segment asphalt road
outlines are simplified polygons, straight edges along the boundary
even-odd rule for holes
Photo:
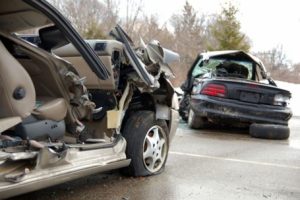
[[[74,200],[79,199],[136,200],[147,200],[168,199],[176,200],[209,199],[232,200],[239,199],[246,200],[261,199],[300,200],[300,118],[294,118],[290,121],[291,133],[290,139],[285,141],[264,140],[252,138],[247,134],[247,130],[190,130],[185,124],[181,124],[173,141],[165,171],[161,175],[143,178],[134,178],[121,176],[118,172],[113,172],[105,174],[100,174],[91,176],[57,186],[20,196],[13,199],[41,199],[45,200],[49,199]]]

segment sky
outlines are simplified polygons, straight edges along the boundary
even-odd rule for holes
[[[241,23],[242,31],[248,35],[252,42],[252,51],[266,51],[276,47],[282,46],[283,50],[290,61],[294,63],[300,62],[300,0],[232,0],[233,4],[239,8],[238,18]],[[144,5],[143,10],[146,15],[150,15],[152,14],[157,16],[161,24],[167,23],[169,21],[173,14],[180,13],[186,0],[144,0]],[[226,1],[218,0],[190,0],[188,1],[195,9],[199,15],[206,14],[208,15],[220,12],[222,6]],[[120,1],[120,13],[126,13],[126,1]]]

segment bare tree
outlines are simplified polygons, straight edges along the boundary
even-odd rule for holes
[[[282,46],[278,46],[278,47],[273,48],[270,50],[262,52],[259,52],[255,53],[263,62],[267,69],[272,72],[273,71],[288,69],[289,63],[283,50],[283,48]]]
[[[167,29],[166,24],[160,25],[156,16],[152,15],[150,16],[145,16],[142,18],[137,20],[135,24],[135,26],[130,36],[134,40],[132,41],[137,41],[141,38],[146,42],[148,42],[155,39],[156,40],[160,41],[161,44],[165,47],[169,48],[173,48],[174,44],[174,37],[172,33]]]
[[[118,6],[114,0],[104,0],[104,3],[97,0],[88,0],[90,1],[82,0],[49,0],[50,4],[51,3],[64,14],[65,17],[68,18],[73,25],[84,38],[104,38],[108,32],[119,20],[118,15]]]
[[[139,20],[139,18],[142,14],[142,10],[144,3],[143,5],[143,0],[126,0],[126,18],[125,22],[123,22],[124,27],[126,32],[130,35],[134,32],[135,32],[136,24]]]
[[[181,57],[181,61],[178,67],[175,68],[177,76],[176,80],[173,84],[178,85],[184,81],[186,77],[187,72],[196,56],[205,49],[204,42],[204,36],[206,27],[205,26],[205,16],[198,17],[197,13],[193,7],[186,1],[181,14],[177,14],[172,17],[171,23],[174,29],[174,37],[175,37],[173,49],[179,53]]]
[[[292,77],[291,81],[295,83],[300,83],[300,63],[296,63],[298,64],[294,64],[292,67],[293,69],[292,73],[293,77]]]
[[[270,72],[272,76],[275,80],[287,81],[288,82],[300,83],[300,78],[299,80],[300,74],[300,64],[296,64],[292,65],[288,60],[286,57],[286,55],[283,50],[282,46],[278,46],[278,47],[272,49],[268,51],[260,52],[255,53],[255,55],[261,59],[265,66],[268,72]]]
[[[204,24],[205,19],[204,16],[200,17],[197,16],[197,13],[192,6],[186,1],[183,9],[181,14],[173,15],[171,22],[174,28],[174,32],[176,39],[176,50],[181,53],[182,59],[185,63],[190,64],[198,53],[204,50],[204,43],[203,38],[205,29]]]
[[[121,21],[118,14],[119,12],[119,5],[118,1],[114,0],[104,0],[105,9],[102,12],[102,17],[101,21],[102,29],[107,33],[112,30],[113,27],[117,25],[116,24],[121,22]]]

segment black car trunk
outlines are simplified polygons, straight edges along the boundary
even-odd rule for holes
[[[227,79],[217,78],[209,81],[205,81],[205,85],[209,83],[218,84],[224,85],[226,89],[226,93],[225,98],[238,100],[239,101],[257,104],[262,104],[273,105],[274,103],[274,99],[275,95],[280,94],[284,96],[289,96],[290,98],[291,93],[287,91],[282,89],[277,88],[277,87],[261,83],[257,83],[257,82],[238,79],[237,80],[233,79]]]

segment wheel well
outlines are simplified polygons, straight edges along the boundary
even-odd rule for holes
[[[172,99],[174,92],[172,85],[163,78],[162,77],[159,79],[160,87],[152,93],[150,93],[146,92],[142,93],[136,88],[135,89],[130,103],[124,117],[122,122],[121,131],[122,131],[124,126],[131,115],[133,113],[137,111],[141,111],[143,110],[156,112],[156,105],[164,105],[170,108],[172,107]],[[165,120],[167,124],[169,129],[170,129],[170,120]]]
[[[148,93],[141,93],[137,90],[136,90],[133,95],[129,105],[122,122],[121,129],[121,133],[124,127],[124,126],[131,115],[137,111],[147,110],[149,111],[153,111],[155,114],[155,103],[154,99],[152,95]]]

